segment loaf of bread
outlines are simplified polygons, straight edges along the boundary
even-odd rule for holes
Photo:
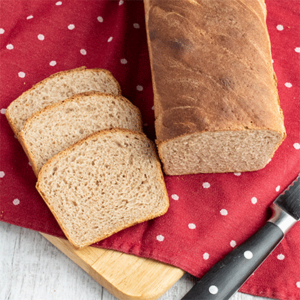
[[[53,156],[91,134],[103,129],[122,128],[138,131],[142,131],[142,124],[140,111],[128,100],[121,96],[117,96],[95,92],[89,92],[76,95],[68,99],[58,103],[53,104],[32,115],[26,122],[19,134],[19,139],[30,161],[36,176],[43,165]]]
[[[36,187],[57,220],[69,241],[77,248],[82,248],[105,238],[123,229],[138,223],[163,215],[168,209],[168,197],[159,161],[156,153],[154,144],[142,133],[124,129],[114,129],[99,131],[56,155],[43,166],[38,176],[38,181]]]
[[[61,101],[73,96],[73,95],[84,92],[95,91],[117,95],[121,95],[121,90],[119,84],[109,71],[104,69],[88,69],[82,67],[66,71],[56,73],[35,85],[11,103],[7,109],[6,114],[8,121],[16,136],[18,136],[18,134],[24,125],[27,119],[35,113],[47,106]]]
[[[166,174],[173,175],[201,173],[234,172],[254,171],[262,168],[266,165],[286,136],[283,120],[283,115],[279,103],[276,78],[272,64],[269,37],[266,24],[266,8],[263,0],[240,1],[230,0],[170,0],[166,1],[156,0],[144,0],[148,42],[152,72],[155,114],[155,126],[159,153]]]

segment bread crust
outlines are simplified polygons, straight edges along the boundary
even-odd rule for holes
[[[169,199],[164,180],[163,173],[161,170],[161,166],[156,150],[155,144],[150,140],[147,137],[144,133],[121,128],[116,128],[112,129],[102,130],[91,135],[79,141],[75,144],[62,151],[47,161],[40,171],[38,175],[38,179],[36,184],[36,188],[42,197],[57,221],[66,236],[72,245],[77,249],[81,249],[86,247],[92,244],[100,241],[112,235],[117,232],[137,224],[160,216],[166,213],[169,207]],[[82,245],[79,245],[74,241],[72,239],[56,214],[53,208],[50,204],[46,196],[43,192],[39,185],[40,181],[42,181],[42,178],[47,169],[52,162],[67,154],[73,149],[92,139],[96,137],[103,136],[116,132],[117,133],[131,134],[135,136],[139,136],[143,139],[147,140],[150,144],[155,155],[156,159],[156,163],[159,174],[159,178],[158,179],[161,183],[163,187],[163,191],[165,195],[165,208],[160,212],[156,214],[149,215],[148,217],[137,220],[133,223],[128,224],[117,229],[113,232],[97,238],[90,242]]]
[[[249,7],[235,1],[216,1],[216,9],[228,10],[233,21],[241,23],[243,25],[233,25],[229,22],[224,24],[224,32],[245,29],[245,23],[240,18],[247,16],[252,18],[254,24],[247,37],[243,37],[242,33],[233,33],[221,39],[217,33],[219,28],[209,30],[211,24],[218,25],[218,18],[213,15],[205,15],[210,12],[205,1],[201,5],[196,1],[182,1],[182,6],[175,1],[168,1],[146,0],[145,4],[148,41],[152,71],[154,91],[155,119],[155,126],[158,140],[167,140],[172,138],[163,131],[157,121],[158,118],[163,118],[162,122],[171,128],[173,120],[179,123],[188,123],[184,110],[169,120],[164,117],[169,111],[179,108],[188,109],[192,107],[198,110],[198,117],[205,121],[203,123],[193,122],[193,130],[189,133],[206,131],[230,128],[231,129],[246,127],[250,129],[261,128],[269,128],[284,131],[282,113],[279,106],[279,100],[276,85],[276,77],[272,68],[269,37],[264,19],[264,12],[260,2],[254,0]],[[245,51],[241,56],[236,52],[232,52],[234,47],[238,48],[238,39],[243,38],[243,42],[247,42],[251,46],[255,38],[257,34],[262,39],[249,51]],[[200,17],[216,18],[208,25]],[[208,61],[203,61],[199,55],[207,52],[211,52],[205,57]],[[258,94],[257,99],[251,99],[252,95],[247,96],[251,91]],[[213,58],[225,63],[224,67],[214,62]],[[182,134],[173,130],[173,137]],[[233,60],[226,64],[225,58]],[[202,43],[200,48],[196,42]],[[209,70],[213,65],[215,70]],[[261,115],[256,115],[259,110]],[[246,73],[245,77],[242,72]]]
[[[36,160],[34,156],[27,145],[25,140],[22,134],[19,134],[18,136],[18,140],[20,143],[24,151],[28,158],[31,165],[33,171],[36,177],[37,177],[39,172],[38,169],[37,165],[35,163]]]
[[[97,72],[103,72],[107,74],[112,80],[116,84],[118,91],[118,95],[122,95],[121,88],[118,82],[114,77],[111,72],[105,69],[97,68],[88,69],[84,66],[81,67],[69,70],[63,71],[58,72],[53,74],[41,81],[32,86],[29,90],[27,90],[21,94],[18,98],[11,102],[9,106],[7,108],[5,115],[11,128],[16,136],[18,136],[19,132],[14,122],[13,121],[10,111],[13,104],[19,101],[25,96],[31,93],[33,90],[49,81],[50,80],[57,77],[71,73],[84,72],[88,72],[92,71]]]
[[[5,113],[5,115],[10,126],[13,131],[14,135],[18,138],[18,131],[13,121],[9,112],[9,105]]]

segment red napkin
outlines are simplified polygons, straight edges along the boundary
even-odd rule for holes
[[[27,158],[9,126],[4,114],[7,106],[23,92],[36,83],[56,72],[82,66],[106,68],[112,72],[120,84],[124,95],[140,108],[143,116],[144,131],[151,139],[155,139],[151,74],[148,54],[142,1],[68,1],[47,0],[43,1],[25,0],[14,1],[2,0],[0,26],[0,110],[1,137],[0,172],[1,197],[0,204],[0,220],[60,237],[65,237],[52,215],[35,189],[36,180]],[[177,266],[196,276],[200,277],[222,257],[257,231],[265,222],[270,215],[269,205],[295,178],[300,170],[300,113],[299,106],[300,84],[299,76],[300,40],[300,1],[276,0],[267,0],[268,17],[267,21],[271,39],[275,71],[278,78],[278,88],[288,136],[265,169],[256,172],[217,174],[202,174],[186,176],[166,176],[165,180],[170,198],[170,207],[167,215],[122,231],[96,245],[154,259]],[[244,285],[240,291],[254,295],[290,300],[300,299],[300,223],[296,225],[264,263]]]

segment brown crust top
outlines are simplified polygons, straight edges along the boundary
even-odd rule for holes
[[[15,124],[11,115],[10,110],[13,104],[14,103],[18,101],[22,98],[41,85],[45,84],[45,83],[53,78],[55,78],[69,73],[84,72],[88,72],[92,71],[99,72],[103,72],[107,74],[115,83],[117,87],[118,91],[118,95],[122,95],[121,88],[118,82],[111,73],[111,72],[105,69],[97,68],[88,69],[84,66],[81,67],[64,71],[61,71],[53,74],[41,81],[32,86],[31,88],[23,93],[8,106],[5,114],[8,121],[12,129],[16,136],[17,136],[19,132]]]
[[[268,129],[277,131],[285,135],[282,112],[280,108],[276,84],[276,78],[272,67],[269,37],[265,21],[266,11],[263,2],[259,0],[248,1],[218,0],[195,0],[175,1],[145,0],[146,21],[148,42],[152,72],[155,112],[155,127],[158,141],[164,141],[186,134],[207,131],[262,129]]]
[[[178,107],[162,112],[160,116],[155,121],[157,137],[164,137],[164,139],[157,138],[156,142],[158,144],[179,138],[183,136],[196,133],[211,132],[250,130],[270,130],[275,132],[282,136],[282,142],[286,136],[285,130],[278,130],[276,127],[270,128],[268,124],[263,117],[265,115],[258,116],[261,120],[261,125],[259,126],[251,121],[243,124],[244,123],[235,122],[235,120],[224,120],[225,118],[220,112],[219,118],[219,122],[214,122],[210,115],[207,114],[198,107],[183,107],[185,108]]]
[[[160,162],[158,157],[154,143],[148,139],[144,133],[130,130],[127,129],[115,128],[116,129],[102,130],[87,137],[81,140],[75,144],[71,146],[65,150],[59,153],[52,158],[43,166],[38,175],[38,179],[36,184],[36,188],[42,197],[54,216],[64,233],[70,242],[76,249],[80,249],[88,246],[92,244],[100,241],[106,238],[119,231],[145,221],[158,217],[166,213],[169,207],[169,201],[168,195],[165,184]],[[67,231],[62,224],[59,218],[55,213],[52,207],[49,203],[46,196],[40,188],[39,183],[42,179],[43,175],[47,170],[52,161],[56,160],[65,155],[68,155],[68,152],[89,140],[99,136],[110,134],[115,132],[118,133],[122,132],[126,134],[138,135],[149,142],[155,154],[156,158],[156,164],[159,171],[159,181],[161,182],[164,189],[166,203],[165,204],[165,209],[159,213],[150,215],[146,218],[140,219],[131,224],[119,228],[112,233],[100,237],[86,244],[82,245],[77,245],[71,238]]]

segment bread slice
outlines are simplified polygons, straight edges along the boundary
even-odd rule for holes
[[[77,248],[82,248],[101,240],[121,230],[138,223],[163,215],[167,210],[169,205],[167,193],[159,161],[155,151],[155,145],[143,133],[124,129],[113,129],[98,132],[90,136],[56,155],[43,166],[38,176],[38,181],[36,187],[55,217],[70,242]]]
[[[6,116],[10,125],[17,137],[28,118],[36,112],[49,105],[59,102],[79,93],[91,91],[97,91],[117,95],[121,95],[121,90],[117,81],[108,70],[100,69],[87,69],[83,67],[56,73],[35,85],[11,103],[6,110]]]
[[[138,131],[142,131],[142,127],[141,114],[138,108],[133,105],[130,101],[121,96],[117,96],[95,92],[89,92],[76,95],[64,101],[48,106],[31,116],[27,121],[19,134],[19,139],[30,161],[35,174],[37,175],[42,166],[51,158],[58,153],[93,133],[103,129],[122,128]]]

